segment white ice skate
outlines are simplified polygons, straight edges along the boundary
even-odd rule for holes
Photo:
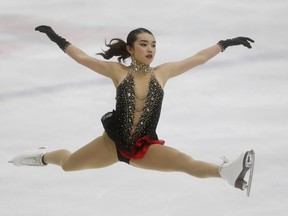
[[[229,163],[227,159],[225,159],[223,164],[220,166],[219,171],[220,175],[231,185],[242,190],[247,190],[247,196],[251,195],[250,194],[251,187],[254,169],[255,159],[255,151],[251,150],[241,154],[239,158],[237,158],[234,162],[230,163]],[[245,176],[248,171],[249,171],[249,175],[248,182],[244,180]]]
[[[42,159],[46,151],[46,147],[42,147],[38,149],[33,151],[29,151],[22,153],[19,155],[15,157],[11,160],[8,162],[13,164],[16,166],[44,166],[47,164],[44,164]]]

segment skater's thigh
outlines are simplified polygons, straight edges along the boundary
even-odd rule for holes
[[[160,145],[155,144],[150,146],[148,151],[146,153],[143,158],[131,160],[130,163],[133,166],[141,168],[148,169],[163,171],[183,171],[185,165],[193,160],[191,157],[181,152],[176,149],[166,146]]]
[[[117,162],[118,162],[117,153],[115,145],[113,141],[109,138],[105,132],[104,133],[104,134],[89,143],[73,153],[70,156],[65,164],[66,169],[70,170],[69,169],[70,166],[72,170],[86,169],[99,168],[111,165]]]

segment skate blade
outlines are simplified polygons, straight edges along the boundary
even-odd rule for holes
[[[253,176],[255,163],[255,153],[252,149],[250,152],[249,150],[246,160],[245,165],[248,169],[249,167],[249,175],[248,180],[247,182],[243,180],[243,184],[241,189],[246,191],[246,195],[249,197],[250,195],[252,183]]]
[[[255,157],[255,152],[252,150],[251,150],[247,152],[247,155],[245,161],[244,167],[247,168],[251,168],[253,166]]]
[[[243,164],[243,169],[235,183],[235,187],[246,191],[247,196],[250,196],[250,193],[252,181],[254,168],[255,158],[255,152],[252,150],[245,152],[245,154]],[[247,182],[244,178],[246,177],[247,173],[249,173],[248,181]]]
[[[252,163],[250,167],[249,174],[248,185],[247,183],[246,193],[249,198],[251,190],[251,189],[253,177],[254,172],[255,160],[255,153],[252,149],[251,151],[251,157]]]

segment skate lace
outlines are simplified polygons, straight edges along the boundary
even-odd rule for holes
[[[228,167],[232,165],[230,164],[228,159],[224,156],[220,157],[220,158],[223,162],[221,164],[219,168],[221,171],[224,167]]]
[[[223,156],[219,158],[223,161],[222,165],[223,164],[229,163],[229,160],[224,156]]]

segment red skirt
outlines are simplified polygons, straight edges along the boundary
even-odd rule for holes
[[[147,135],[136,140],[134,144],[131,147],[131,151],[129,152],[119,149],[118,149],[120,154],[124,157],[128,159],[141,159],[145,154],[148,150],[151,145],[156,144],[164,145],[165,141],[163,140],[154,140],[150,137],[152,136]]]

